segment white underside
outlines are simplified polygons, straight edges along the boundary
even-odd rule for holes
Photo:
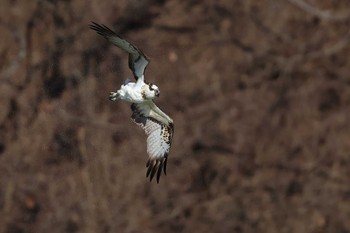
[[[121,88],[116,92],[119,94],[119,98],[122,100],[124,100],[133,103],[141,103],[145,101],[142,96],[141,93],[141,88],[136,85],[136,83],[131,82],[129,83],[121,86]]]
[[[110,99],[114,101],[118,99],[127,101],[127,102],[139,104],[144,104],[139,106],[142,110],[144,116],[153,118],[168,125],[174,121],[156,106],[154,102],[150,100],[145,100],[142,95],[142,88],[144,84],[145,84],[143,80],[143,75],[141,79],[140,77],[135,84],[135,82],[128,82],[128,81],[123,84],[117,92],[111,92]]]
[[[120,89],[116,92],[111,92],[111,99],[114,100],[120,99],[128,102],[135,103],[142,103],[145,101],[141,93],[141,89],[144,84],[143,80],[141,80],[139,79],[136,83],[127,81],[125,84],[121,85]]]

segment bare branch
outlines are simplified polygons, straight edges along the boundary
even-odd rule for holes
[[[307,54],[306,55],[307,58],[318,58],[324,56],[330,56],[339,52],[349,46],[350,38],[350,30],[349,30],[346,35],[337,42],[337,43],[330,47],[322,49],[323,50],[311,52]]]
[[[298,7],[308,13],[318,17],[325,20],[332,21],[345,21],[349,19],[350,19],[350,11],[334,13],[327,10],[321,10],[317,8],[316,8],[302,0],[286,0],[288,1],[292,4]]]
[[[18,31],[13,32],[14,38],[16,42],[17,42],[19,46],[19,50],[16,56],[11,62],[9,66],[7,68],[0,72],[0,75],[1,79],[10,79],[13,75],[18,69],[21,63],[24,59],[26,56],[26,45],[25,38],[24,33],[18,30]]]

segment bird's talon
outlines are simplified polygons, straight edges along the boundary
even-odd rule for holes
[[[110,92],[109,100],[113,101],[117,100],[117,99],[119,95],[117,92]]]

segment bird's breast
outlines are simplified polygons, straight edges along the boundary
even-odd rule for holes
[[[140,103],[144,102],[144,97],[143,99],[141,88],[138,88],[137,85],[129,85],[130,83],[128,85],[124,85],[122,88],[125,94],[125,97],[124,97],[126,101],[134,103]]]

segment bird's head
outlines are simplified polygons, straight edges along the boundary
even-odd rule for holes
[[[150,84],[147,84],[148,88],[146,88],[145,93],[145,97],[148,99],[155,99],[153,98],[158,97],[160,96],[160,92],[159,87],[152,83],[148,83]]]

